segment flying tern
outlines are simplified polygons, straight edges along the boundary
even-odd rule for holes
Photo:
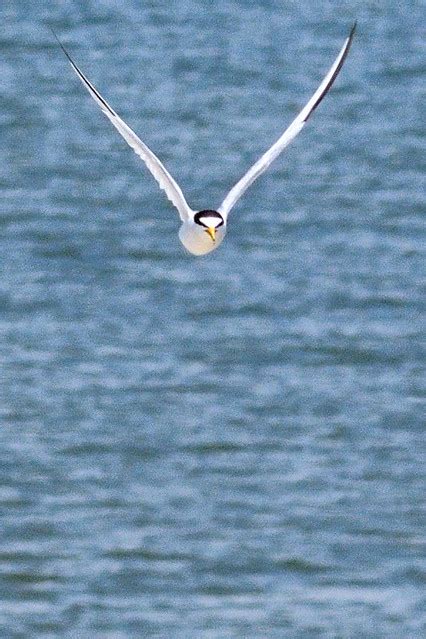
[[[248,188],[270,165],[299,133],[332,86],[341,69],[349,51],[354,36],[356,25],[355,23],[330,69],[313,95],[301,111],[275,143],[267,150],[231,189],[217,210],[213,209],[193,210],[188,204],[179,186],[159,159],[153,152],[117,114],[82,72],[54,33],[57,40],[67,59],[87,90],[106,116],[128,144],[143,161],[169,199],[177,209],[182,222],[179,232],[179,238],[187,250],[194,255],[204,255],[216,249],[224,239],[230,211]]]

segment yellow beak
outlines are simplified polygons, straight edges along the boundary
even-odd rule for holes
[[[214,243],[216,240],[215,236],[216,234],[216,228],[214,227],[209,227],[206,229],[206,233],[208,233]]]

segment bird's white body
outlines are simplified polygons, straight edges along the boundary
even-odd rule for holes
[[[192,254],[198,256],[204,255],[213,251],[220,245],[224,238],[226,233],[226,226],[224,225],[217,228],[214,242],[206,232],[205,229],[190,219],[182,224],[179,231],[179,238],[184,247]]]
[[[302,129],[310,116],[320,103],[331,87],[341,68],[349,50],[355,30],[355,23],[337,57],[315,93],[278,140],[262,155],[229,192],[217,210],[209,209],[197,212],[190,208],[179,186],[155,154],[117,114],[78,68],[62,44],[58,41],[74,70],[92,97],[123,138],[144,162],[168,198],[178,210],[182,223],[179,233],[179,238],[187,250],[194,255],[204,255],[216,249],[224,239],[229,212],[247,189],[269,166],[298,134]]]

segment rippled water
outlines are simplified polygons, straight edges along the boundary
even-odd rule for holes
[[[329,638],[415,638],[424,636],[421,504],[424,490],[422,457],[421,262],[422,156],[420,2],[381,4],[369,1],[300,3],[260,2],[112,2],[31,3],[12,1],[0,6],[1,187],[0,222],[0,637]],[[188,257],[177,240],[178,217],[146,170],[94,105],[66,63],[47,26],[53,25],[94,84],[169,167],[194,207],[217,206],[228,189],[285,128],[316,87],[338,51],[355,17],[360,25],[352,51],[335,87],[290,149],[244,196],[232,214],[227,238],[218,251],[205,258]]]

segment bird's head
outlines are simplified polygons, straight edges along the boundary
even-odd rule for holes
[[[216,233],[217,229],[225,224],[225,221],[222,215],[218,212],[214,210],[204,210],[197,212],[194,216],[194,222],[202,228],[204,232],[208,234],[212,241],[212,242],[216,242]]]

